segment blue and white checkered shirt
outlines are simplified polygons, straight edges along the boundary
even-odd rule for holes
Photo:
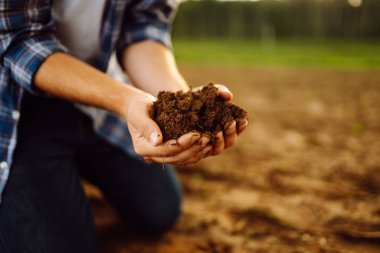
[[[41,93],[33,85],[33,77],[39,67],[48,56],[55,52],[66,52],[65,47],[54,37],[54,21],[51,14],[52,6],[52,0],[0,0],[0,7],[0,131],[0,196],[6,184],[10,171],[13,153],[17,142],[17,126],[20,116],[19,112],[24,89],[35,94]],[[120,56],[124,48],[133,43],[144,40],[152,40],[157,41],[169,47],[171,46],[169,33],[172,19],[177,6],[177,0],[106,0],[100,38],[100,49],[95,67],[102,71],[106,71],[110,58],[113,52]],[[96,132],[110,142],[130,153],[134,153],[127,127],[123,120],[113,114],[98,109],[81,107],[84,111],[92,116]]]

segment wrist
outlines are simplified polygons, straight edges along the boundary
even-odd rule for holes
[[[173,78],[174,79],[169,79],[165,82],[162,83],[162,85],[158,85],[158,87],[162,90],[175,92],[180,91],[186,92],[190,90],[190,88],[186,82],[184,80]]]
[[[126,120],[128,121],[129,117],[131,113],[130,113],[139,101],[145,101],[148,103],[152,103],[152,105],[155,99],[154,97],[147,93],[141,90],[129,85],[124,85],[123,83],[121,91],[120,89],[120,95],[117,103],[115,106],[115,112],[121,116]]]
[[[115,90],[117,98],[115,101],[111,101],[111,110],[121,116],[124,117],[127,115],[128,109],[130,106],[130,101],[133,96],[134,90],[130,89],[129,85],[121,84],[120,83],[119,89]]]
[[[155,81],[155,86],[152,88],[156,89],[155,93],[153,93],[157,96],[159,91],[169,91],[174,92],[181,91],[186,92],[190,90],[189,86],[183,77],[179,74],[177,75],[172,73],[170,74],[164,75],[159,78]]]

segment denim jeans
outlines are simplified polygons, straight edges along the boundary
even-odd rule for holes
[[[172,167],[166,165],[163,171],[160,164],[148,164],[130,157],[125,153],[97,136],[92,129],[91,120],[81,113],[70,103],[54,98],[42,98],[27,96],[23,102],[18,132],[18,141],[11,170],[10,177],[5,189],[0,207],[0,253],[40,253],[97,252],[97,242],[94,221],[91,209],[82,187],[81,178],[85,178],[100,188],[106,198],[120,215],[128,228],[141,233],[157,234],[165,231],[171,227],[179,216],[182,197],[181,189]]]

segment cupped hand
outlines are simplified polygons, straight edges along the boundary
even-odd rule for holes
[[[224,126],[224,130],[217,133],[214,143],[212,147],[206,155],[207,156],[211,155],[213,156],[217,155],[221,153],[226,149],[234,145],[238,135],[242,133],[246,129],[248,125],[248,120],[249,119],[245,118],[238,121],[229,122]],[[232,92],[225,86],[220,84],[213,85],[218,89],[218,95],[226,101],[232,100],[233,96]],[[200,86],[193,89],[194,92],[201,89],[205,86]]]
[[[127,122],[132,139],[134,148],[137,154],[141,156],[148,162],[167,163],[175,165],[181,165],[195,163],[204,157],[213,148],[209,145],[207,145],[210,140],[208,136],[202,136],[197,132],[191,132],[182,136],[177,140],[170,140],[163,143],[163,136],[158,125],[151,119],[153,104],[156,98],[140,90],[136,89],[133,94],[128,99],[127,105],[125,106],[126,110],[123,115]]]

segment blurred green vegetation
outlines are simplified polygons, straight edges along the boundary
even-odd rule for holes
[[[324,39],[328,38],[349,40],[354,39],[380,39],[380,0],[281,0],[241,1],[223,2],[212,0],[203,0],[199,1],[186,1],[181,4],[173,27],[173,35],[178,38],[228,38],[241,39],[264,38],[287,38],[291,37],[302,38]],[[360,6],[354,7],[348,2],[360,2]]]
[[[269,44],[258,40],[244,40],[200,39],[196,40],[180,39],[174,39],[173,44],[176,58],[180,64],[195,65],[199,64],[206,65],[226,66],[249,67],[270,67],[319,68],[356,70],[375,69],[380,69],[380,43],[375,41],[369,42],[348,42],[340,40],[320,40],[294,39],[282,39]]]
[[[350,69],[380,69],[380,0],[274,0],[221,2],[213,0],[185,1],[180,6],[173,28],[173,36],[175,53],[179,63],[190,64],[222,65],[235,66],[315,68]],[[361,3],[356,7],[348,2]]]

